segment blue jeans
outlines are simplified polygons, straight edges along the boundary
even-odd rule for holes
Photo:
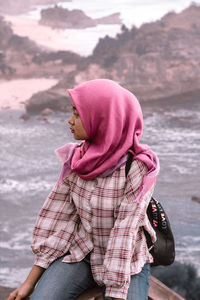
[[[47,268],[41,277],[30,299],[31,300],[76,300],[86,289],[97,287],[97,283],[94,281],[91,270],[90,265],[90,255],[87,255],[81,262],[73,263],[63,263],[62,261],[63,257],[56,260]],[[128,291],[127,300],[148,300],[149,277],[150,273],[150,268],[149,264],[145,264],[142,270],[139,274],[133,275],[131,277],[130,285]],[[103,296],[105,300],[109,300],[110,298],[105,297],[105,286],[101,287]]]

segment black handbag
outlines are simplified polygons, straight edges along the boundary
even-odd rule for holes
[[[175,258],[175,246],[174,237],[171,228],[170,224],[169,219],[161,204],[154,198],[152,197],[150,200],[147,210],[147,214],[151,224],[156,233],[157,239],[155,243],[153,243],[149,234],[143,227],[143,229],[146,237],[148,248],[150,252],[154,259],[154,262],[150,265],[155,266],[161,265],[165,266],[173,263]],[[129,153],[128,159],[126,163],[125,172],[127,177],[128,173],[130,169],[133,158],[132,154]]]

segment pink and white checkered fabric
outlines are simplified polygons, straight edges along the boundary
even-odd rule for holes
[[[36,255],[35,265],[46,268],[57,258],[65,254],[69,251],[71,253],[64,256],[63,262],[76,262],[80,261],[91,251],[91,267],[94,279],[100,285],[106,284],[106,296],[126,299],[128,289],[130,281],[130,275],[139,273],[146,262],[152,263],[153,259],[147,248],[146,241],[142,226],[149,232],[153,240],[156,240],[155,233],[147,217],[146,210],[153,191],[154,186],[144,195],[139,203],[134,200],[143,177],[147,172],[147,168],[145,164],[138,160],[133,161],[127,179],[125,176],[125,165],[118,169],[111,175],[103,178],[99,177],[89,181],[83,180],[74,173],[70,174],[62,183],[56,184],[54,188],[50,193],[41,210],[38,216],[34,230],[32,243],[31,247]]]

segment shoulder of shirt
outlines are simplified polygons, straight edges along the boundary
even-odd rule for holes
[[[143,161],[136,159],[137,160],[133,160],[129,171],[128,174],[129,177],[131,177],[131,175],[141,174],[143,175],[147,173],[148,171],[148,169],[146,165]]]

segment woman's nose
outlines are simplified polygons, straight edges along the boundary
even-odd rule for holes
[[[73,116],[72,116],[68,119],[68,122],[71,126],[73,123]]]

